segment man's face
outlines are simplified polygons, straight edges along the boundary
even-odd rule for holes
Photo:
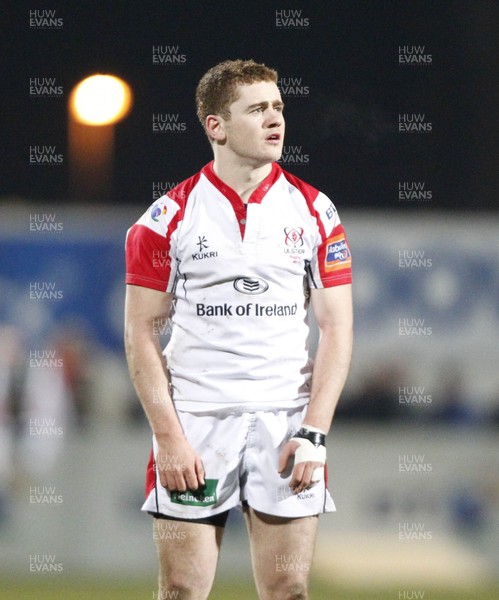
[[[230,116],[228,120],[222,119],[223,126],[225,133],[225,142],[227,149],[242,163],[257,167],[276,161],[281,157],[283,147],[285,126],[283,114],[283,104],[277,84],[270,82],[259,82],[251,84],[238,86],[239,98],[229,106]]]

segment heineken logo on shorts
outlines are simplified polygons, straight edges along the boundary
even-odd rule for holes
[[[197,490],[188,490],[185,492],[180,492],[176,491],[171,493],[170,499],[174,503],[191,506],[208,506],[216,504],[217,500],[217,495],[216,490],[218,482],[218,479],[206,479],[204,487]]]

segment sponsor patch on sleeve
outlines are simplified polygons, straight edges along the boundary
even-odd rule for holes
[[[158,222],[161,215],[165,215],[167,211],[167,209],[165,205],[161,202],[157,202],[151,206],[150,215],[153,221]]]
[[[345,237],[343,233],[342,233],[327,239],[327,248],[325,260],[325,270],[328,272],[336,271],[350,267],[351,263],[351,254]]]

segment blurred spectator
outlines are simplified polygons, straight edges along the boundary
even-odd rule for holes
[[[19,330],[12,326],[0,325],[0,525],[7,515],[10,499],[10,495],[13,482],[14,443],[21,385],[24,375],[24,354],[22,348],[22,338]]]
[[[71,325],[58,331],[55,338],[55,347],[57,355],[61,358],[63,379],[71,408],[74,423],[79,430],[83,430],[88,425],[90,416],[90,373],[89,362],[92,351],[91,344],[83,328],[75,325]]]

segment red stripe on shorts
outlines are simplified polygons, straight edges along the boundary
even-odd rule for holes
[[[151,491],[155,489],[156,477],[156,472],[153,451],[151,450],[147,467],[146,476],[145,490],[146,494],[146,498],[148,497]]]

